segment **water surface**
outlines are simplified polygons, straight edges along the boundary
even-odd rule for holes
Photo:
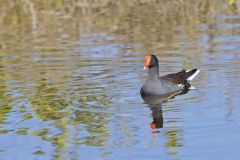
[[[120,159],[152,159],[182,159],[186,160],[219,159],[237,159],[239,155],[240,141],[238,134],[240,130],[240,99],[240,16],[237,8],[230,6],[224,1],[206,1],[193,4],[186,2],[177,4],[152,2],[133,5],[127,2],[120,5],[113,3],[104,3],[98,6],[97,2],[90,9],[80,5],[82,3],[70,4],[65,4],[61,1],[55,4],[27,1],[23,3],[12,2],[12,5],[2,3],[0,41],[0,159],[12,160],[33,159]],[[150,106],[142,101],[139,91],[147,75],[143,69],[144,57],[148,52],[159,56],[160,76],[185,69],[197,68],[202,70],[193,83],[197,89],[164,102],[155,106]],[[159,129],[151,129],[153,121]]]

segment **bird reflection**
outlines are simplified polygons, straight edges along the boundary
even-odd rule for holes
[[[142,98],[151,110],[152,112],[151,114],[153,119],[151,123],[150,124],[150,128],[154,129],[153,130],[152,132],[154,133],[158,133],[159,132],[158,130],[159,128],[163,128],[163,122],[164,122],[163,118],[162,109],[162,105],[168,101],[168,100],[172,99],[176,96],[180,95],[185,94],[189,91],[188,89],[184,90],[184,91],[171,94],[169,94],[158,96],[142,96]]]
[[[152,111],[152,116],[153,120],[150,125],[151,128],[153,129],[162,128],[163,126],[163,122],[162,107],[162,103],[157,104],[149,105],[148,108],[149,106]]]

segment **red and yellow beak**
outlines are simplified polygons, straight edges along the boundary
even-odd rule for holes
[[[150,66],[151,56],[150,55],[146,55],[145,58],[145,60],[144,69],[148,68]]]

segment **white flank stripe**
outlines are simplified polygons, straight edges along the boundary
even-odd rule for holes
[[[182,84],[177,84],[177,87],[180,88],[184,88],[184,85]]]

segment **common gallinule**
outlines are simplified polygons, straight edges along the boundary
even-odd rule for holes
[[[195,76],[200,72],[200,70],[194,69],[186,71],[185,69],[177,73],[170,74],[160,77],[159,76],[159,65],[157,57],[154,55],[146,55],[145,58],[145,62],[144,69],[148,68],[148,77],[142,87],[140,92],[142,97],[157,96],[159,96],[171,94],[184,92],[186,90],[190,88],[190,81],[192,81]]]

